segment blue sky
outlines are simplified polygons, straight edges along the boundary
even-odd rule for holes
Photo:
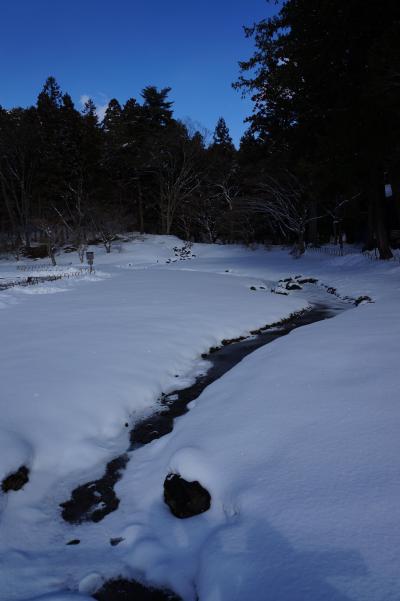
[[[264,0],[168,0],[121,0],[117,2],[99,0],[95,3],[73,0],[17,0],[2,3],[0,29],[0,104],[7,107],[33,105],[47,75],[55,75],[63,91],[69,92],[78,106],[82,96],[87,95],[93,98],[98,105],[104,105],[114,96],[122,103],[132,96],[138,98],[141,89],[147,85],[172,86],[171,98],[174,102],[175,116],[182,119],[190,118],[212,131],[219,116],[224,116],[230,128],[232,136],[237,143],[244,130],[243,118],[251,112],[251,101],[243,101],[239,93],[231,89],[231,84],[238,76],[238,61],[248,58],[252,52],[252,43],[243,36],[242,25],[252,23],[271,14],[277,8]]]

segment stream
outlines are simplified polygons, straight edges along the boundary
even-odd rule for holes
[[[227,340],[223,340],[220,347],[212,348],[201,357],[211,364],[209,369],[198,377],[191,386],[162,395],[156,412],[136,423],[130,432],[130,444],[126,451],[109,462],[102,477],[79,486],[72,491],[70,499],[61,504],[63,519],[72,524],[77,524],[90,521],[99,522],[107,515],[118,508],[119,500],[114,490],[114,486],[122,476],[123,472],[135,451],[154,440],[160,438],[173,430],[175,419],[189,411],[188,404],[199,396],[205,388],[218,379],[240,362],[244,357],[261,347],[287,335],[294,330],[333,317],[358,303],[352,298],[340,299],[334,289],[307,283],[303,290],[310,305],[308,309],[280,321],[250,332],[250,336]],[[180,600],[170,591],[147,588],[135,581],[117,579],[106,582],[101,590],[93,595],[99,601],[121,601],[133,598],[138,601],[149,600]],[[111,539],[109,544],[113,546],[119,543],[121,539]],[[76,539],[66,544],[79,544],[80,540]]]
[[[211,364],[207,372],[199,376],[191,386],[161,395],[158,411],[136,423],[130,433],[130,444],[126,451],[108,463],[103,475],[99,478],[80,485],[72,491],[70,499],[60,504],[63,519],[72,524],[77,524],[90,521],[99,522],[107,515],[118,508],[119,500],[115,493],[114,489],[135,450],[173,431],[174,419],[188,412],[188,404],[199,396],[205,388],[218,379],[240,362],[244,357],[261,347],[289,334],[293,330],[319,321],[331,318],[354,305],[327,294],[324,290],[310,299],[310,308],[277,323],[270,324],[251,332],[249,337],[229,340],[223,340],[220,347],[211,348],[208,353],[201,356]],[[310,293],[314,287],[310,285]],[[325,302],[320,301],[322,295]]]

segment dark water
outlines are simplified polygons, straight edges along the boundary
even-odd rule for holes
[[[212,349],[201,357],[209,362],[210,366],[206,373],[200,375],[192,385],[184,389],[173,391],[161,397],[158,411],[136,424],[130,433],[130,445],[126,452],[108,463],[104,475],[100,478],[79,486],[72,492],[71,499],[61,505],[63,518],[70,523],[80,523],[86,521],[96,522],[118,508],[119,500],[114,491],[114,485],[120,479],[133,451],[165,435],[173,430],[174,420],[188,411],[188,404],[199,396],[205,388],[218,379],[240,362],[246,356],[261,347],[272,342],[298,328],[330,318],[352,306],[333,298],[321,303],[319,299],[311,305],[311,309],[292,316],[278,323],[271,324],[251,333],[251,337],[222,341],[221,347]],[[99,601],[183,601],[170,590],[152,588],[134,580],[116,579],[107,581],[92,597]],[[110,539],[110,545],[118,544],[121,539]]]
[[[342,309],[338,308],[333,309],[326,305],[314,305],[310,310],[294,316],[277,324],[273,324],[253,332],[251,338],[237,339],[223,341],[222,346],[202,356],[206,360],[211,362],[211,366],[205,374],[198,377],[193,385],[184,389],[174,391],[162,397],[161,402],[162,409],[148,418],[136,424],[130,434],[131,444],[130,451],[142,446],[172,431],[174,418],[188,412],[187,405],[201,394],[205,388],[218,379],[240,362],[244,357],[261,347],[272,342],[277,339],[288,334],[295,329],[307,325],[332,317]]]
[[[115,493],[114,488],[130,459],[131,452],[173,431],[174,420],[188,411],[187,405],[201,394],[205,388],[225,374],[246,356],[260,347],[270,343],[298,328],[330,318],[349,307],[349,304],[336,301],[328,303],[314,303],[311,309],[295,315],[278,323],[272,324],[253,332],[250,337],[242,339],[224,340],[221,347],[210,349],[209,353],[201,356],[212,364],[207,372],[199,376],[192,385],[184,389],[173,391],[161,397],[158,410],[150,416],[136,423],[130,434],[130,445],[126,452],[109,462],[102,477],[83,484],[74,489],[69,500],[61,504],[63,520],[73,524],[90,521],[99,522],[107,515],[118,508],[119,500]]]

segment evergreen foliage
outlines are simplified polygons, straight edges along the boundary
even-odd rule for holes
[[[365,240],[372,247],[377,245],[382,258],[390,258],[389,235],[392,206],[384,198],[384,177],[398,163],[399,115],[398,110],[400,89],[395,75],[399,66],[400,7],[395,1],[389,0],[375,10],[367,10],[362,0],[351,0],[339,4],[333,0],[287,0],[277,15],[246,29],[247,36],[254,39],[256,50],[252,57],[240,64],[242,73],[235,87],[251,94],[255,109],[249,120],[251,130],[261,142],[265,171],[269,177],[272,173],[280,180],[288,170],[300,180],[312,211],[323,214],[337,213],[335,208],[346,204],[347,228],[355,240],[362,229],[366,229]]]
[[[366,248],[378,247],[381,258],[390,258],[400,227],[400,7],[395,0],[387,0],[373,11],[366,10],[362,0],[338,3],[334,0],[285,0],[276,15],[244,30],[254,42],[254,55],[240,63],[241,75],[233,86],[252,97],[254,109],[237,151],[223,116],[218,119],[211,141],[207,146],[203,134],[174,118],[170,88],[144,87],[139,101],[131,97],[124,105],[112,98],[100,124],[94,103],[90,98],[79,112],[68,94],[62,92],[54,77],[47,78],[34,107],[6,110],[0,107],[0,233],[13,247],[29,246],[34,231],[46,232],[49,248],[55,248],[66,236],[82,255],[90,236],[100,239],[108,250],[117,233],[131,229],[149,232],[175,233],[189,240],[294,243],[301,253],[307,243],[319,244],[332,238],[340,244],[345,233],[350,241],[363,242]],[[384,192],[390,183],[391,197]]]

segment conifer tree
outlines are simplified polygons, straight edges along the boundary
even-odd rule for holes
[[[158,90],[156,86],[147,86],[142,90],[141,95],[143,99],[143,107],[146,115],[152,125],[164,126],[168,124],[172,117],[172,108],[173,102],[167,99],[172,88],[168,87]]]
[[[325,201],[335,204],[340,196],[351,198],[359,192],[368,204],[370,215],[370,235],[375,237],[382,258],[390,258],[391,252],[388,243],[388,226],[383,198],[383,177],[387,162],[394,149],[394,138],[398,139],[398,119],[393,100],[399,92],[391,85],[391,99],[378,80],[393,65],[393,55],[380,51],[389,32],[399,28],[399,5],[392,0],[385,3],[385,10],[377,11],[364,10],[364,3],[360,0],[353,0],[339,5],[333,0],[285,0],[278,14],[247,29],[247,35],[254,38],[256,50],[250,59],[241,63],[242,74],[235,86],[252,94],[255,109],[249,120],[253,131],[266,143],[266,157],[272,157],[286,169],[290,167],[302,180],[311,202],[326,195]]]
[[[12,234],[16,237],[17,241],[29,247],[30,242],[32,222],[39,209],[37,202],[40,167],[39,159],[41,146],[40,133],[40,123],[35,108],[23,109],[17,108],[10,111],[0,110],[0,196],[3,201]]]
[[[224,118],[220,117],[216,125],[213,135],[213,145],[216,145],[229,151],[233,151],[234,148],[231,136],[230,135],[229,130]]]

